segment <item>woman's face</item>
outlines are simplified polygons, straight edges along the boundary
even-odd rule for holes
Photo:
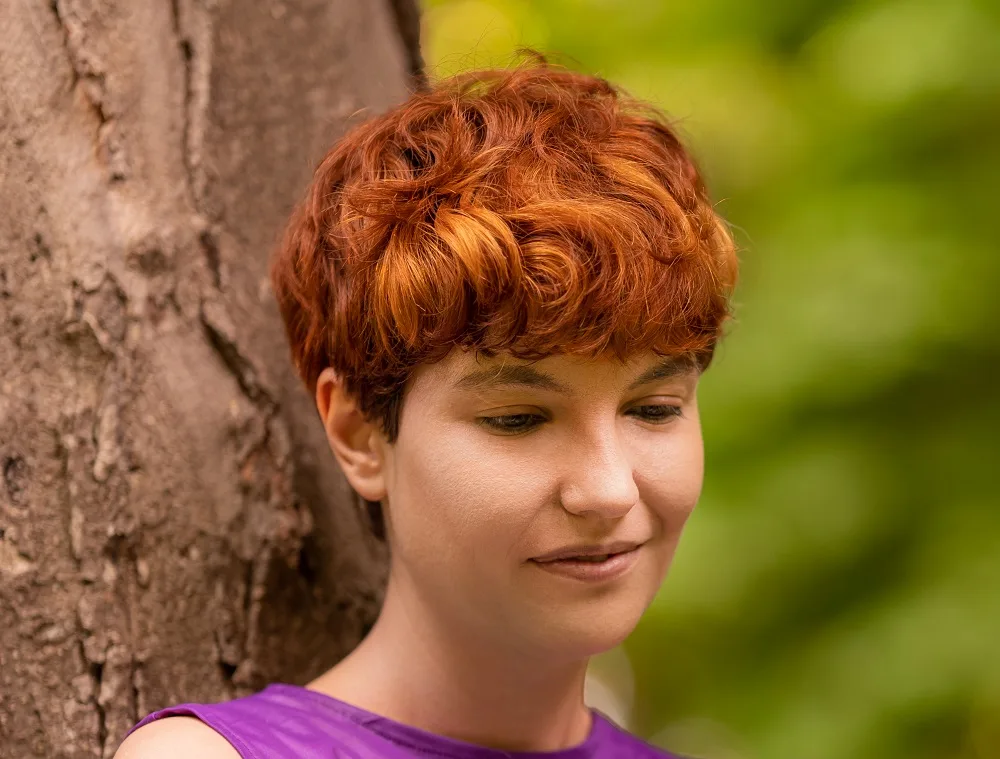
[[[456,349],[444,361],[420,367],[406,389],[397,442],[385,446],[385,506],[389,525],[394,576],[444,622],[506,645],[552,657],[580,658],[604,651],[620,643],[632,630],[658,590],[670,563],[683,527],[700,494],[703,476],[703,450],[696,398],[698,374],[694,368],[648,353],[628,361],[553,356],[531,363],[505,356],[488,359]],[[562,550],[615,544],[638,547],[604,562],[534,560]]]

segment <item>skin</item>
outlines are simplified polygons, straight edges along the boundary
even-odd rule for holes
[[[354,652],[309,687],[405,723],[457,739],[508,750],[556,750],[584,741],[592,719],[582,700],[588,657],[618,645],[633,629],[664,580],[682,530],[700,495],[703,476],[703,448],[697,404],[698,371],[681,365],[669,375],[630,389],[635,379],[664,360],[652,353],[621,361],[552,355],[531,364],[503,355],[488,360],[456,349],[439,363],[419,367],[405,389],[398,439],[391,445],[343,391],[333,369],[324,371],[317,388],[317,404],[332,450],[351,484],[365,499],[383,501],[391,549],[390,577],[383,610],[371,633]],[[619,539],[643,542],[630,573],[607,583],[588,583],[547,573],[530,559],[567,546],[598,544]],[[530,366],[563,388],[507,383],[463,387],[460,380],[472,371]]]
[[[661,586],[684,526],[700,495],[703,476],[703,449],[696,394],[699,374],[685,365],[669,365],[659,378],[634,386],[637,379],[665,360],[651,353],[635,356],[624,364],[612,358],[591,359],[556,355],[531,363],[503,355],[488,359],[456,349],[440,362],[418,367],[405,388],[398,439],[391,444],[348,396],[332,368],[322,372],[315,400],[332,450],[351,485],[364,499],[383,502],[391,550],[390,573],[384,604],[374,628],[355,650],[307,687],[403,723],[455,739],[511,751],[553,751],[582,743],[592,727],[592,716],[582,700],[588,658],[620,644],[633,629]],[[190,759],[227,759],[238,755],[231,746],[212,743],[211,729],[190,718],[169,718],[137,730],[115,755],[120,758],[172,756],[181,745]],[[616,540],[642,542],[629,573],[605,583],[584,582],[549,573],[530,559],[569,546],[600,544]],[[462,379],[477,371],[510,380],[464,387]],[[548,378],[525,385],[524,366]]]

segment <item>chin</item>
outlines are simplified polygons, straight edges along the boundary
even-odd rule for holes
[[[570,660],[579,660],[603,654],[624,642],[636,627],[646,607],[646,603],[619,603],[595,601],[586,609],[567,611],[561,615],[555,610],[550,611],[544,630],[545,639],[544,646],[554,657]]]
[[[629,624],[609,625],[605,624],[596,629],[566,631],[564,635],[551,642],[554,654],[565,659],[576,661],[586,659],[606,653],[624,642],[634,629],[636,624]]]
[[[576,661],[604,653],[621,644],[633,631],[658,592],[662,578],[658,567],[647,561],[639,565],[631,575],[616,582],[589,585],[561,579],[543,584],[534,583],[526,590],[534,596],[527,604],[514,602],[522,609],[507,619],[516,621],[519,631],[514,634],[550,660]]]

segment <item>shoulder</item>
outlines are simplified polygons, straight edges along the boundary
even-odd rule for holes
[[[137,729],[125,739],[115,754],[113,759],[167,759],[182,756],[186,759],[240,759],[240,755],[227,739],[196,717],[190,716],[171,716],[152,721]]]

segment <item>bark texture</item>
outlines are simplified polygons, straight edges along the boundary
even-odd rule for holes
[[[341,658],[373,621],[384,583],[385,548],[369,536],[354,498],[328,450],[312,401],[292,373],[283,333],[266,280],[266,260],[285,219],[318,159],[352,117],[378,111],[404,98],[419,72],[416,5],[409,0],[4,0],[0,10],[0,757],[109,757],[130,725],[150,710],[183,700],[220,700],[252,691],[270,679],[303,682]]]

